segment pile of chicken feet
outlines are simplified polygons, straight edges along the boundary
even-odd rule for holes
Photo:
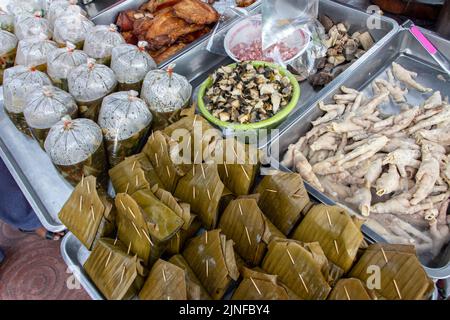
[[[450,192],[450,106],[447,99],[443,100],[441,93],[425,87],[416,81],[417,74],[407,70],[396,62],[387,71],[387,80],[377,79],[372,84],[374,96],[368,99],[362,92],[349,88],[341,87],[342,94],[333,95],[334,103],[327,105],[321,102],[317,105],[326,114],[312,122],[313,128],[295,144],[290,145],[281,164],[298,172],[314,187],[350,207],[357,208],[368,219],[367,224],[389,242],[395,243],[414,244],[419,254],[424,252],[435,257],[450,239],[449,222],[447,215]],[[430,96],[419,106],[414,107],[407,104],[408,89],[417,90]],[[400,106],[400,114],[383,117],[378,108],[391,100]]]

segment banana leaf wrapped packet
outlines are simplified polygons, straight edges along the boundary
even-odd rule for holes
[[[70,42],[66,42],[66,47],[54,50],[48,54],[47,61],[47,73],[51,79],[54,85],[68,92],[69,90],[67,78],[70,71],[75,68],[87,62],[88,56],[84,52],[80,50],[76,50],[74,45]]]
[[[258,205],[264,213],[269,219],[283,234],[288,235],[300,220],[304,210],[309,209],[310,203],[309,197],[303,183],[301,176],[296,173],[276,172],[275,174],[265,176],[259,184],[255,192],[260,194]]]
[[[73,95],[79,106],[80,116],[96,121],[97,121],[99,112],[103,98],[115,90],[117,83],[114,73],[110,68],[101,64],[96,64],[94,59],[88,59],[86,63],[80,65],[69,72],[67,82],[68,80],[69,93]]]
[[[167,261],[181,268],[185,271],[186,280],[187,296],[188,300],[211,300],[211,298],[206,290],[203,286],[200,281],[195,274],[181,254],[177,254],[173,256]]]
[[[45,85],[51,85],[51,81],[45,73],[39,71],[33,67],[17,66],[5,70],[4,75],[4,87],[3,85],[4,103],[5,111],[18,130],[27,135],[31,135],[23,113],[25,105],[25,101],[27,97],[32,91]]]
[[[115,223],[115,209],[112,203],[108,198],[105,193],[96,189],[97,182],[95,177],[90,176],[83,179],[75,188],[73,192],[59,213],[59,218],[64,225],[79,239],[88,250],[91,250],[98,239],[104,237],[114,237]]]
[[[91,120],[81,118],[72,120],[69,116],[65,116],[62,120],[55,124],[50,130],[44,143],[44,147],[51,160],[59,170],[64,178],[74,186],[80,182],[83,177],[92,175],[97,177],[100,184],[105,185],[106,179],[106,170],[107,166],[102,133],[100,128],[96,123]]]
[[[434,284],[423,268],[416,255],[414,246],[406,245],[382,244],[371,244],[364,252],[349,273],[350,277],[358,278],[362,282],[373,286],[373,293],[378,299],[399,300],[420,300],[429,299],[434,289]],[[367,272],[370,270],[380,270],[376,275],[374,272]]]
[[[292,235],[293,239],[303,242],[319,242],[323,250],[329,261],[340,269],[338,273],[342,274],[348,272],[352,266],[357,256],[358,250],[363,242],[364,237],[360,229],[363,221],[351,216],[342,208],[338,206],[328,206],[320,204],[312,207],[306,215]]]
[[[64,16],[73,15],[80,15],[87,16],[86,11],[81,8],[81,7],[77,5],[77,0],[53,0],[48,7],[46,16],[49,22],[51,28],[54,28],[55,21],[59,18]]]
[[[145,50],[148,44],[144,41],[140,41],[137,46],[126,44],[120,44],[112,49],[111,64],[111,68],[115,73],[118,83],[118,90],[123,91],[133,90],[140,91],[142,87],[143,79],[149,71],[158,68],[152,57]]]
[[[341,279],[336,283],[327,299],[330,300],[372,300],[372,298],[364,284],[359,279],[353,278],[347,279]]]
[[[57,49],[57,46],[55,42],[47,39],[41,34],[21,40],[20,40],[18,44],[15,62],[16,65],[33,66],[40,71],[45,72],[47,71],[47,56]]]
[[[104,136],[110,166],[113,167],[122,161],[127,157],[133,155],[141,145],[149,130],[152,119],[152,115],[144,100],[138,98],[138,92],[134,91],[128,91],[126,92],[118,92],[110,94],[103,99],[98,119],[98,123],[102,129]]]
[[[243,278],[239,285],[233,294],[231,300],[289,300],[289,295],[287,289],[282,284],[278,282],[276,275],[272,275],[246,268],[242,268],[241,273]]]
[[[0,29],[6,31],[10,33],[14,33],[14,15],[8,13],[0,8]]]
[[[148,272],[143,266],[141,260],[136,256],[131,256],[127,253],[127,249],[120,241],[106,238],[101,238],[97,243],[84,265],[84,269],[96,286],[108,300],[115,300],[130,299],[137,295],[144,284],[145,277]]]
[[[180,119],[180,111],[188,106],[192,93],[192,86],[185,77],[173,72],[173,66],[169,66],[167,70],[152,70],[148,72],[144,79],[141,92],[141,96],[148,104],[154,116],[153,130],[161,130]]]
[[[32,14],[27,13],[21,14],[16,16],[14,22],[14,30],[15,34],[19,40],[22,40],[39,35],[44,35],[49,40],[52,36],[52,31],[48,20],[43,17],[42,11],[37,11]]]
[[[0,85],[4,84],[3,83],[3,74],[6,69],[14,66],[15,59],[17,46],[18,41],[15,35],[9,32],[4,30],[0,30],[0,59],[1,63],[0,70]]]
[[[239,271],[235,259],[232,240],[227,240],[225,235],[221,234],[219,229],[209,231],[205,231],[203,234],[191,239],[183,252],[183,257],[194,272],[205,288],[212,299],[218,300],[222,298],[232,283],[239,278]]]
[[[127,158],[116,166],[109,170],[109,175],[116,193],[125,193],[132,194],[139,190],[149,189],[155,185],[163,185],[159,178],[155,169],[147,157],[144,153],[140,153]]]
[[[64,46],[67,41],[73,43],[79,50],[83,49],[84,43],[87,36],[93,29],[95,25],[92,21],[87,18],[82,14],[73,14],[69,15],[64,15],[57,18],[54,23],[54,32],[53,39],[57,42],[60,47]]]
[[[332,280],[329,274],[329,268],[327,259],[320,246],[317,242],[305,244],[292,240],[275,239],[269,244],[267,253],[262,263],[262,269],[270,274],[278,275],[279,280],[288,287],[299,297],[306,300],[325,300],[331,290],[330,283]]]
[[[285,237],[264,215],[258,206],[256,198],[239,198],[230,202],[230,203],[223,213],[220,220],[219,227],[224,235],[229,239],[233,240],[235,244],[234,249],[250,266],[256,266],[260,264],[267,250],[267,245],[275,238],[279,238],[284,239]]]
[[[31,92],[26,99],[24,111],[24,116],[34,138],[38,141],[42,148],[44,147],[45,140],[51,127],[61,120],[65,116],[69,116],[72,118],[76,118],[78,113],[78,107],[72,96],[68,93],[62,90],[52,86],[44,86]]]
[[[117,195],[116,200],[116,205],[118,212],[117,222],[118,228],[118,236],[121,241],[129,246],[131,251],[144,261],[147,266],[152,266],[161,256],[171,238],[179,231],[183,224],[183,220],[174,212],[157,198],[149,189],[138,191],[131,196],[124,194]]]
[[[108,25],[98,25],[92,28],[86,36],[84,44],[83,49],[90,57],[96,59],[97,63],[103,64],[109,66],[111,62],[112,49],[118,45],[126,43],[124,39],[117,29],[117,26],[113,24]]]
[[[197,164],[192,166],[192,170],[189,170],[186,175],[179,180],[174,193],[175,196],[183,201],[191,204],[191,209],[199,218],[206,229],[210,230],[215,228],[218,221],[219,213],[223,211],[230,201],[234,198],[232,193],[227,189],[221,181],[218,172],[216,164]]]
[[[142,289],[139,294],[139,298],[142,300],[187,300],[187,286],[185,272],[183,269],[169,262],[159,259],[153,266],[150,271],[149,275]]]

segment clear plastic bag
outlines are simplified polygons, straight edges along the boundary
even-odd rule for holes
[[[44,0],[13,0],[12,2],[11,0],[7,6],[8,13],[9,12],[15,16],[18,16],[24,14],[32,14],[36,12],[37,11],[41,11],[43,16],[44,15],[46,6],[46,1]]]
[[[68,76],[68,83],[69,91],[75,98],[79,106],[80,116],[96,121],[97,121],[99,111],[103,98],[115,90],[117,83],[114,73],[109,67],[101,64],[96,64],[94,59],[89,58],[87,63],[81,65],[71,70]]]
[[[109,25],[98,25],[94,27],[91,31],[86,37],[83,50],[92,58],[96,59],[97,63],[101,63],[109,66],[111,61],[112,49],[117,46],[126,43],[122,36],[117,30],[117,26],[113,24]]]
[[[155,62],[152,58],[145,50],[148,42],[140,41],[137,47],[129,44],[121,44],[112,49],[111,68],[115,74],[119,84],[118,89],[120,91],[126,91],[130,90],[141,91],[142,83],[145,76],[149,71],[158,68]]]
[[[59,170],[65,179],[73,185],[78,184],[84,177],[92,175],[97,177],[100,182],[104,181],[107,166],[102,133],[101,128],[93,121],[89,119],[80,118],[72,120],[69,116],[65,116],[62,120],[55,124],[50,130],[45,141],[45,150],[54,164]]]
[[[0,62],[1,60],[0,69],[0,86],[3,82],[3,76],[4,70],[13,66],[15,61],[16,51],[18,41],[15,35],[9,32],[4,30],[0,30]]]
[[[4,85],[3,87],[4,103],[5,110],[8,115],[14,124],[19,130],[28,135],[30,134],[29,130],[24,117],[23,112],[25,105],[25,101],[29,94],[36,89],[45,85],[51,85],[51,82],[48,76],[44,73],[39,71],[33,67],[16,66],[5,70],[4,75]]]
[[[147,105],[144,100],[138,98],[138,92],[132,90],[114,93],[104,98],[100,110],[98,122],[103,132],[110,166],[113,167],[122,161],[127,157],[133,155],[137,150],[147,135],[153,117]]]
[[[47,14],[46,16],[50,24],[51,28],[53,28],[56,20],[60,17],[70,15],[80,15],[87,16],[87,13],[81,7],[77,5],[77,0],[57,0],[51,2],[48,8]]]
[[[42,16],[42,12],[39,11],[34,14],[23,14],[16,17],[14,23],[14,30],[15,34],[19,40],[21,40],[37,36],[38,35],[45,35],[49,40],[52,36],[52,32],[50,26],[49,21]]]
[[[39,70],[45,72],[47,68],[47,56],[53,51],[57,50],[57,44],[50,40],[46,39],[44,35],[40,35],[34,37],[25,39],[18,42],[18,45],[15,63],[16,65],[33,66]]]
[[[5,11],[4,12],[1,8],[0,10],[0,29],[3,30],[7,31],[11,33],[14,33],[14,16]]]
[[[44,143],[50,128],[67,115],[71,116],[73,118],[77,118],[78,107],[72,96],[68,93],[56,87],[50,86],[43,86],[32,91],[26,98],[24,110],[24,116],[33,136],[40,144],[43,149]]]
[[[84,16],[80,14],[73,15],[64,15],[57,18],[54,24],[54,34],[53,39],[62,47],[67,41],[71,42],[76,45],[77,49],[83,49],[84,44],[86,36],[91,33],[94,27],[94,23]]]
[[[145,100],[153,114],[154,118],[153,123],[153,130],[158,130],[166,127],[172,123],[178,120],[180,111],[189,104],[192,93],[192,86],[185,77],[173,72],[174,65],[170,65],[167,70],[151,70],[146,76],[143,83],[141,94],[141,98]]]
[[[69,91],[68,84],[67,80],[69,72],[80,65],[87,63],[88,57],[86,53],[80,50],[76,50],[74,44],[67,42],[65,48],[59,48],[49,53],[47,61],[47,73],[51,79],[54,85],[66,91]]]

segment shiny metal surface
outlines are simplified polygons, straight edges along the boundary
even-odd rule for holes
[[[377,49],[376,53],[366,56],[355,70],[325,88],[323,94],[310,101],[308,105],[293,116],[293,120],[285,122],[280,128],[280,135],[275,139],[271,141],[270,145],[276,144],[280,151],[280,157],[284,154],[290,144],[295,142],[311,128],[310,122],[320,116],[322,113],[315,105],[322,100],[327,103],[332,101],[332,96],[337,93],[342,85],[360,90],[369,90],[368,85],[379,76],[395,61],[405,66],[418,72],[422,83],[442,92],[443,96],[450,96],[450,87],[447,82],[439,80],[437,76],[444,73],[437,64],[411,34],[407,29],[402,29],[392,38],[383,45]],[[431,278],[441,279],[450,277],[450,249],[440,255],[439,267],[424,267]],[[450,42],[429,31],[422,30],[434,45],[447,56],[450,56]],[[307,190],[313,197],[326,204],[332,205],[337,203],[335,200],[306,183]],[[386,242],[383,238],[365,225],[362,229],[365,235],[377,242]],[[415,100],[422,99],[419,94],[413,93],[409,102],[413,104]],[[288,171],[290,170],[281,166],[282,170]],[[272,155],[275,161],[277,155]]]

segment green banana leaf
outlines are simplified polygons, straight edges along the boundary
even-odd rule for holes
[[[267,253],[262,263],[262,269],[271,274],[278,275],[279,280],[292,290],[299,298],[307,300],[325,300],[331,290],[328,270],[328,262],[319,244],[315,243],[303,244],[294,240],[289,240],[275,239],[269,244]]]
[[[380,244],[371,244],[365,251],[350,271],[349,276],[360,279],[364,283],[368,283],[376,289],[372,289],[378,299],[399,300],[418,300],[429,299],[434,289],[434,285],[432,280],[428,276],[417,257],[414,246],[406,245]],[[375,272],[379,269],[379,274]]]
[[[320,204],[312,207],[295,231],[292,236],[293,239],[303,242],[319,242],[323,250],[329,261],[342,269],[344,273],[348,272],[354,263],[356,256],[364,238],[361,230],[362,221],[351,217],[343,208],[336,206],[328,206]]]
[[[260,264],[267,250],[267,245],[275,238],[285,238],[285,236],[267,219],[259,208],[256,199],[252,198],[239,198],[232,201],[225,210],[220,219],[219,228],[224,235],[229,239],[233,240],[235,244],[234,249],[250,266],[256,266]]]
[[[181,253],[185,244],[187,240],[191,238],[199,231],[201,227],[201,223],[199,219],[195,218],[191,224],[188,230],[181,229],[178,231],[174,237],[172,237],[168,245],[167,244],[166,253],[169,255],[173,255]]]
[[[190,240],[187,244],[183,252],[183,256],[211,297],[216,300],[221,299],[233,281],[237,280],[239,276],[239,272],[236,263],[232,240],[227,240],[225,236],[220,233],[220,230],[216,229],[217,230],[207,231],[200,235]]]
[[[113,300],[130,299],[138,293],[144,284],[144,278],[147,272],[143,266],[142,261],[135,256],[131,256],[127,254],[125,246],[118,240],[109,239],[105,238],[101,238],[96,244],[92,252],[84,265],[84,269],[96,286],[108,300]]]
[[[187,285],[185,275],[185,271],[181,268],[169,262],[159,259],[153,266],[143,287],[139,294],[139,298],[142,300],[187,300]]]
[[[296,173],[278,172],[272,175],[265,176],[257,187],[255,192],[260,194],[260,198],[258,204],[261,209],[268,218],[283,234],[288,235],[300,220],[302,215],[302,211],[309,206],[310,200],[300,175]]]
[[[109,170],[109,174],[116,193],[125,193],[132,194],[137,191],[143,189],[148,189],[155,185],[163,185],[159,178],[154,167],[144,153],[140,153],[127,158],[113,168]]]
[[[363,283],[359,279],[353,278],[347,279],[340,279],[336,284],[330,294],[327,300],[373,300],[369,294],[367,289]]]
[[[187,294],[188,300],[211,300],[211,298],[201,283],[182,255],[176,254],[169,259],[169,262],[181,268],[185,271],[186,279]]]

